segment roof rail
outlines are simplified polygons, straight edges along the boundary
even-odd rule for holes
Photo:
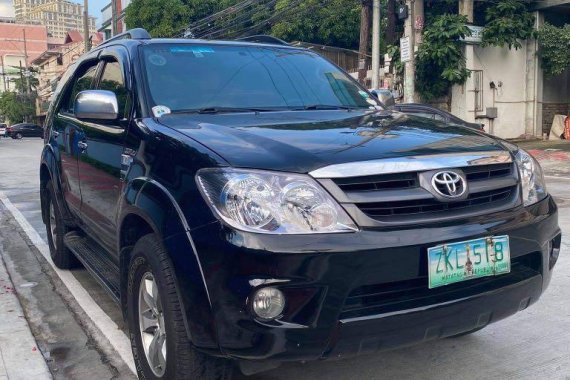
[[[236,40],[241,41],[257,43],[275,44],[278,45],[289,45],[288,43],[283,40],[280,39],[269,35],[252,35],[254,36],[249,36],[236,39]]]
[[[123,39],[131,39],[140,40],[151,39],[150,35],[145,29],[141,28],[135,28],[119,34],[118,34],[96,46],[99,47],[107,44],[110,42]]]

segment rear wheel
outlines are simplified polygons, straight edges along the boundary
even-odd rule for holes
[[[170,258],[160,242],[152,233],[141,238],[135,245],[129,267],[127,302],[127,313],[132,349],[139,378],[150,379],[203,379],[220,380],[233,378],[234,367],[231,361],[206,355],[193,349],[187,335],[183,319],[181,306],[178,297],[178,291]]]
[[[69,230],[63,221],[60,211],[55,200],[55,191],[52,182],[49,180],[46,186],[48,193],[47,198],[48,216],[46,224],[46,228],[51,257],[56,266],[61,269],[70,269],[76,267],[78,264],[78,260],[74,255],[64,244],[63,240],[65,235]]]
[[[17,134],[16,132],[15,138],[18,139],[22,139],[23,137],[23,136],[19,131]]]

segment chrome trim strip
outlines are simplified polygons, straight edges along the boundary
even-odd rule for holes
[[[317,169],[308,174],[314,178],[343,178],[396,173],[422,171],[453,168],[471,166],[495,164],[512,162],[512,157],[508,151],[487,151],[485,152],[459,152],[430,155],[400,157],[365,161],[353,162],[331,165]]]

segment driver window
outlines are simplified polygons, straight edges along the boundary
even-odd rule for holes
[[[109,61],[105,63],[104,70],[97,89],[114,92],[117,98],[118,106],[118,114],[122,117],[129,117],[124,113],[129,111],[127,105],[128,101],[128,93],[124,83],[121,65],[116,61]]]
[[[74,77],[76,78],[65,102],[63,102],[62,109],[64,112],[72,114],[74,113],[74,105],[75,99],[78,93],[85,90],[93,89],[93,79],[95,78],[97,70],[97,62],[94,62],[82,69],[79,69],[77,75]]]

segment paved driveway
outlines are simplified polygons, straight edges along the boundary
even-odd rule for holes
[[[452,378],[473,379],[495,378],[508,379],[570,379],[570,262],[568,255],[570,248],[570,177],[548,177],[549,190],[558,200],[560,207],[560,222],[564,235],[562,253],[549,289],[538,303],[509,319],[496,323],[473,335],[455,339],[447,339],[396,351],[372,354],[351,359],[300,364],[286,364],[275,370],[254,376],[254,379],[444,379]],[[38,138],[19,141],[11,140],[0,140],[0,188],[36,230],[45,238],[45,231],[40,217],[38,187],[38,162],[42,144]],[[89,280],[88,274],[74,273],[80,282],[115,320],[120,323],[118,310],[95,282]],[[568,161],[561,165],[569,165]]]

